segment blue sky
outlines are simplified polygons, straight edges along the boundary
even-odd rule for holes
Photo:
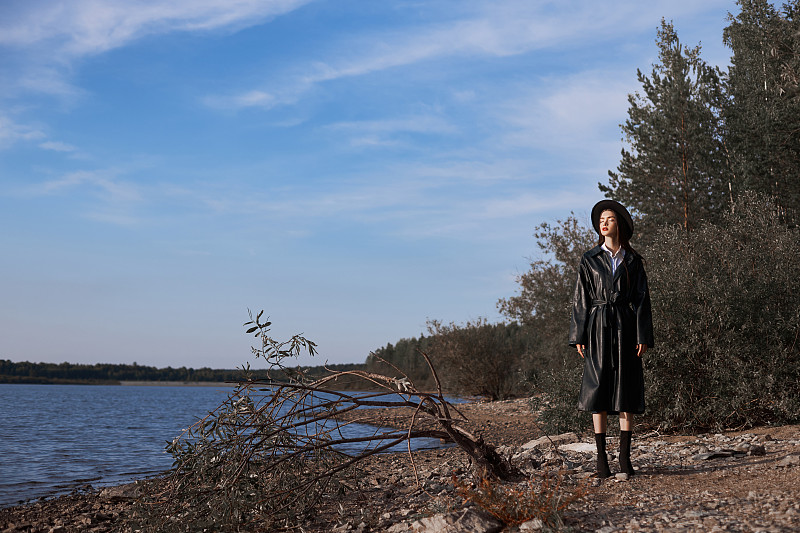
[[[270,315],[278,339],[301,332],[319,344],[320,356],[300,364],[362,362],[372,349],[424,332],[427,318],[458,322],[483,317],[497,321],[496,301],[516,292],[515,279],[536,251],[532,234],[538,223],[586,213],[601,196],[596,186],[618,162],[628,94],[637,90],[636,68],[648,72],[657,57],[656,32],[662,17],[672,20],[683,43],[702,46],[706,61],[726,67],[730,54],[721,41],[728,11],[736,11],[734,1],[474,1],[174,0],[170,1],[4,0],[0,5],[0,337],[0,358],[46,362],[111,363],[231,368],[253,360],[243,326],[249,308]]]

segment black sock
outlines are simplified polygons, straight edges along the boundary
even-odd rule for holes
[[[632,431],[620,431],[620,452],[619,459],[621,471],[631,476],[635,474],[635,473],[630,460],[630,448],[632,435]]]
[[[596,467],[598,478],[608,478],[611,474],[606,453],[606,433],[595,433],[595,438],[597,449],[597,460]]]

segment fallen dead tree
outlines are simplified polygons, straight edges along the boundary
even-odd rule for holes
[[[301,372],[287,367],[287,361],[305,352],[313,356],[317,346],[299,334],[282,343],[269,336],[270,321],[261,322],[262,312],[245,324],[260,340],[260,347],[253,347],[253,353],[290,379],[283,381],[243,379],[221,405],[168,444],[167,450],[174,458],[174,467],[145,501],[138,518],[138,526],[161,531],[197,531],[207,527],[219,532],[295,523],[310,515],[320,499],[358,488],[358,465],[367,457],[407,442],[410,453],[413,439],[434,438],[453,442],[469,456],[477,474],[481,478],[507,480],[519,475],[512,465],[479,436],[474,436],[460,425],[466,418],[443,395],[438,375],[428,355],[423,353],[437,387],[436,393],[420,392],[401,371],[393,367],[399,378],[365,371],[332,372],[321,379],[309,380]],[[407,429],[376,428],[369,434],[352,435],[348,430],[353,423],[370,424],[369,414],[346,422],[341,415],[361,408],[408,408],[412,413]],[[378,392],[348,393],[331,390],[337,379],[346,378],[368,381]],[[425,428],[418,427],[424,419],[428,422]]]

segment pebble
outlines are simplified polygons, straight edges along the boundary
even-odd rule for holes
[[[766,448],[762,445],[752,445],[749,450],[749,454],[753,456],[762,456],[766,455]]]

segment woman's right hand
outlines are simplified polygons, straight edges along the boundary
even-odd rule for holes
[[[584,358],[584,355],[585,345],[581,345],[580,344],[576,345],[577,350],[581,357]]]

